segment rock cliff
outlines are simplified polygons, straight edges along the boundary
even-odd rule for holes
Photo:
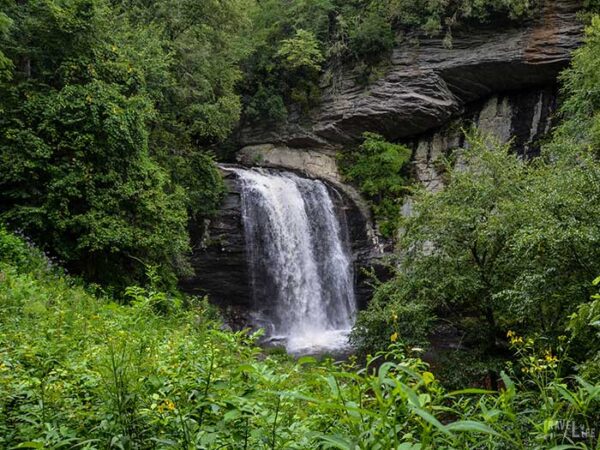
[[[314,148],[335,147],[355,143],[364,131],[378,132],[392,140],[414,136],[439,127],[465,112],[469,104],[498,93],[554,84],[559,71],[567,65],[572,51],[580,44],[582,37],[582,26],[576,15],[583,5],[580,0],[546,1],[539,18],[520,27],[499,29],[483,28],[462,31],[454,34],[451,48],[445,47],[442,39],[421,37],[403,40],[393,52],[389,67],[381,78],[368,86],[361,86],[352,71],[343,72],[336,82],[323,86],[322,104],[306,117],[291,116],[287,122],[278,126],[268,125],[243,129],[241,135],[242,145],[273,144],[299,148]]]

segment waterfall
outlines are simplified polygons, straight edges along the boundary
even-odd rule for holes
[[[259,169],[233,169],[241,181],[242,209],[254,304],[258,314],[267,319],[267,331],[272,338],[284,340],[288,352],[298,354],[339,349],[347,346],[347,335],[352,326],[356,311],[351,258],[349,250],[347,228],[343,214],[336,214],[336,209],[326,185],[320,181],[303,178],[288,172],[270,172]]]

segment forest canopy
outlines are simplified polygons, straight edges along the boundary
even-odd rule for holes
[[[122,286],[144,274],[144,265],[160,264],[166,281],[189,270],[185,257],[189,249],[187,229],[189,219],[200,219],[213,213],[221,197],[222,184],[210,151],[213,145],[226,139],[238,120],[241,106],[234,86],[240,77],[239,61],[246,53],[243,35],[248,25],[245,2],[127,3],[98,0],[34,0],[22,2],[5,1],[0,22],[2,78],[0,86],[3,113],[0,119],[0,204],[0,215],[10,226],[25,233],[66,264],[84,274],[89,280]]]

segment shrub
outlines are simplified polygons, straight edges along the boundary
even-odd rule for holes
[[[391,342],[399,342],[409,348],[414,347],[427,348],[428,338],[434,318],[430,305],[424,302],[415,302],[402,291],[407,288],[402,283],[402,279],[400,275],[394,282],[381,284],[376,287],[374,296],[365,310],[359,312],[351,334],[350,340],[359,355],[375,354]]]
[[[378,11],[369,11],[364,18],[358,19],[356,25],[349,30],[348,43],[348,47],[358,60],[366,61],[370,65],[378,61],[392,49],[395,43],[395,35],[388,20]]]
[[[386,236],[392,236],[397,230],[401,207],[402,195],[405,191],[407,186],[404,169],[411,156],[411,151],[405,146],[388,142],[380,135],[368,132],[363,135],[364,141],[357,150],[341,155],[342,171],[347,180],[355,182],[361,191],[370,201],[382,233]]]

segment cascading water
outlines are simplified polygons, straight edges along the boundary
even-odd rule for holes
[[[346,224],[342,213],[339,219],[328,189],[321,181],[302,178],[289,172],[274,173],[259,169],[233,169],[242,182],[242,208],[254,303],[258,313],[268,321],[267,331],[272,339],[282,339],[290,353],[300,354],[341,349],[347,346],[347,337],[354,320],[356,310],[351,259],[349,254]]]

